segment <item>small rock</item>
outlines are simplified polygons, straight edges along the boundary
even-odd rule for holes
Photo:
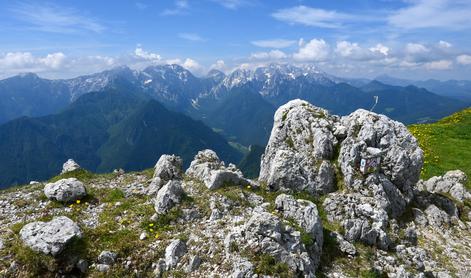
[[[110,269],[110,265],[104,264],[96,264],[95,267],[97,271],[102,272],[108,272]]]
[[[183,190],[181,185],[181,181],[171,180],[158,191],[156,198],[154,202],[154,208],[158,214],[162,214],[167,212],[173,207],[180,202],[181,198],[183,194]]]
[[[143,232],[141,233],[139,238],[141,239],[139,240],[143,240],[147,239],[148,236],[146,232]]]
[[[165,262],[168,270],[176,266],[176,265],[181,257],[187,252],[187,248],[185,242],[179,239],[175,240],[173,240],[167,247],[165,251]]]
[[[165,272],[167,268],[166,261],[163,259],[158,259],[160,260],[156,263],[153,263],[152,265],[154,269],[154,273],[155,277],[161,277],[164,272]]]
[[[55,256],[61,253],[65,249],[67,244],[75,238],[82,238],[82,233],[78,225],[69,218],[64,216],[56,217],[52,220],[48,222],[34,222],[27,224],[21,229],[20,234],[22,240],[26,246],[30,247],[33,251],[41,252],[47,255],[51,255]]]
[[[203,150],[197,154],[185,173],[189,176],[197,179],[203,181],[208,189],[213,190],[219,188],[225,184],[238,185],[246,185],[250,184],[248,180],[244,178],[242,172],[233,165],[225,166],[224,162],[220,161],[219,158],[215,152],[211,150]]]
[[[411,245],[417,245],[418,239],[417,233],[416,229],[412,227],[407,227],[405,231],[405,241],[409,243]]]
[[[465,200],[471,200],[471,193],[466,189],[465,185],[467,181],[467,177],[465,173],[460,170],[456,170],[454,171],[448,171],[445,175],[441,176],[437,176],[433,177],[428,180],[424,181],[419,181],[418,185],[417,185],[419,189],[427,191],[433,193],[444,193],[448,194],[456,200],[462,202]]]
[[[4,244],[2,239],[0,237],[0,249],[1,251],[4,247]]]
[[[189,273],[195,271],[199,267],[201,263],[201,259],[200,257],[196,255],[191,257],[186,269],[186,272]]]
[[[115,174],[121,175],[125,174],[125,170],[121,168],[117,169],[114,169],[113,172]]]
[[[75,178],[70,178],[68,179],[62,179],[54,183],[45,184],[47,185],[44,188],[44,193],[49,199],[54,200],[61,202],[73,202],[82,198],[87,195],[86,189],[82,182],[79,181]]]
[[[79,269],[81,273],[86,273],[88,271],[89,265],[87,261],[83,259],[80,259],[76,264],[77,269]]]
[[[117,254],[113,252],[109,251],[102,251],[98,257],[98,262],[101,264],[109,265],[113,265],[116,261],[117,257]]]
[[[339,234],[335,232],[332,232],[330,235],[335,238],[338,244],[340,251],[346,254],[351,256],[355,256],[357,252],[357,251],[354,245],[347,241]]]
[[[163,182],[167,182],[167,181],[176,179],[181,180],[183,176],[183,170],[182,166],[184,161],[178,156],[172,155],[162,155],[159,159],[154,168],[155,169],[153,177],[156,178],[156,177],[160,178]]]
[[[450,223],[450,218],[447,213],[440,209],[436,206],[432,204],[427,207],[427,208],[424,212],[427,218],[429,225],[431,225],[437,228],[443,227],[445,225],[449,225]]]
[[[78,164],[72,159],[68,159],[63,165],[63,166],[61,174],[62,174],[76,170],[81,168],[79,164]]]

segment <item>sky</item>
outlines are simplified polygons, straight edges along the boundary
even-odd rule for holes
[[[270,63],[314,64],[329,73],[344,77],[372,78],[384,74],[406,79],[471,79],[471,0],[338,0],[334,1],[220,0],[88,1],[12,1],[0,0],[0,79],[24,72],[34,72],[45,78],[68,78],[100,71],[123,65],[138,69],[157,64],[180,64],[201,77],[212,69],[219,69],[227,73],[238,67],[252,68]]]

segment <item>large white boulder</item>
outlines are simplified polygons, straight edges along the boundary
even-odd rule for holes
[[[47,184],[44,188],[44,193],[49,199],[67,203],[69,202],[73,202],[82,198],[86,196],[87,194],[84,184],[75,178],[69,178],[67,179],[62,179],[56,182]]]
[[[333,191],[335,174],[332,162],[338,141],[334,134],[338,117],[332,116],[325,110],[314,106],[305,101],[293,100],[282,106],[276,112],[274,118],[274,124],[269,141],[261,162],[260,180],[266,182],[269,188],[273,190],[286,189],[297,191],[307,191],[317,195]]]
[[[78,225],[73,221],[67,217],[63,216],[57,217],[48,222],[42,222],[40,221],[27,224],[21,229],[20,236],[24,244],[33,250],[39,252],[49,255],[57,256],[66,248],[67,244],[75,238],[82,238],[82,233]]]

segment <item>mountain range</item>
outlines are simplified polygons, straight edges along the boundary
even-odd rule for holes
[[[87,169],[100,172],[121,168],[128,170],[139,170],[152,166],[156,156],[163,153],[175,153],[186,159],[192,157],[199,149],[208,148],[216,150],[226,162],[238,163],[243,155],[253,156],[260,153],[258,148],[247,148],[252,145],[265,146],[270,135],[275,110],[281,105],[293,99],[299,98],[343,116],[360,108],[371,109],[377,96],[379,101],[373,110],[407,124],[432,122],[470,105],[467,100],[439,95],[413,85],[399,86],[373,80],[339,78],[326,73],[313,66],[296,66],[288,64],[272,64],[255,69],[238,68],[228,75],[214,69],[203,77],[197,77],[183,67],[176,65],[158,65],[139,70],[133,70],[125,66],[94,74],[71,79],[51,80],[41,78],[34,74],[23,74],[0,81],[0,152],[5,154],[0,164],[0,185],[18,184],[34,179],[44,179],[59,171],[62,162],[72,157]],[[254,168],[242,165],[242,169]]]
[[[35,118],[21,117],[0,126],[0,151],[3,155],[0,164],[0,187],[15,184],[20,184],[33,180],[46,180],[60,171],[63,162],[71,157],[78,161],[86,169],[96,172],[109,172],[116,168],[123,168],[127,170],[140,170],[152,167],[156,157],[166,153],[177,153],[188,162],[201,149],[210,148],[217,149],[220,156],[229,162],[238,162],[242,155],[231,147],[222,136],[214,132],[204,124],[180,113],[170,111],[158,102],[142,93],[134,91],[120,83],[99,92],[90,93],[80,97],[60,113]]]
[[[375,78],[375,80],[387,84],[397,86],[407,86],[411,85],[426,89],[437,94],[444,96],[450,97],[467,101],[471,101],[471,81],[467,80],[452,80],[442,81],[434,79],[431,79],[419,81],[404,79],[395,78],[387,75],[381,75]]]
[[[227,75],[220,71],[213,70],[203,77],[197,77],[183,67],[176,65],[161,65],[151,66],[139,71],[123,66],[99,73],[65,80],[49,80],[40,78],[34,74],[23,74],[0,81],[0,124],[24,116],[41,116],[57,113],[86,93],[101,91],[116,80],[126,81],[133,90],[140,91],[163,104],[168,109],[186,114],[194,119],[202,121],[229,140],[248,146],[252,144],[265,145],[269,135],[273,114],[277,107],[292,99],[300,98],[327,109],[336,114],[345,115],[359,108],[370,109],[374,103],[374,96],[379,96],[379,104],[374,108],[376,112],[385,114],[396,120],[409,124],[434,121],[468,106],[471,100],[444,97],[413,85],[401,86],[386,85],[393,82],[385,82],[339,78],[326,73],[313,66],[296,66],[288,64],[272,64],[254,69],[239,68]]]

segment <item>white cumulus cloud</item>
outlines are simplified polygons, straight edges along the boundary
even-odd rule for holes
[[[454,63],[450,60],[438,60],[440,61],[435,61],[429,62],[424,65],[426,69],[431,70],[447,70],[452,68],[453,64]]]
[[[421,44],[417,43],[408,43],[406,46],[406,52],[409,54],[420,54],[425,53],[430,51],[427,47]]]
[[[56,70],[61,68],[65,63],[66,56],[61,52],[49,54],[43,57],[39,56],[35,56],[29,52],[10,52],[1,57],[0,58],[0,70],[7,72],[25,72],[23,71],[32,72],[41,72],[49,70]]]
[[[380,43],[375,46],[368,49],[373,52],[378,52],[384,55],[384,56],[388,56],[390,50],[391,49],[384,45]]]
[[[215,69],[223,72],[227,72],[229,68],[228,67],[225,63],[225,61],[220,59],[221,60],[218,60],[213,64],[210,66],[210,69]]]
[[[457,62],[462,65],[470,65],[471,63],[471,55],[463,54],[458,56],[457,55],[456,60]]]
[[[452,46],[452,44],[446,41],[440,40],[438,44],[439,47],[444,49],[451,48]]]
[[[322,39],[313,39],[306,43],[301,38],[300,42],[300,46],[299,51],[293,54],[293,59],[300,62],[309,62],[324,61],[328,59],[330,52],[330,48],[328,44]]]
[[[189,70],[193,73],[197,75],[201,75],[204,74],[205,68],[197,62],[197,61],[190,58],[186,58],[184,62],[180,65],[183,66],[185,68]]]
[[[155,61],[159,61],[162,59],[160,55],[159,54],[145,51],[143,48],[139,47],[137,47],[134,52],[135,56],[144,60]]]
[[[284,59],[288,57],[289,56],[282,51],[278,50],[272,50],[268,52],[259,52],[253,53],[250,55],[250,59],[259,60],[277,60]]]

